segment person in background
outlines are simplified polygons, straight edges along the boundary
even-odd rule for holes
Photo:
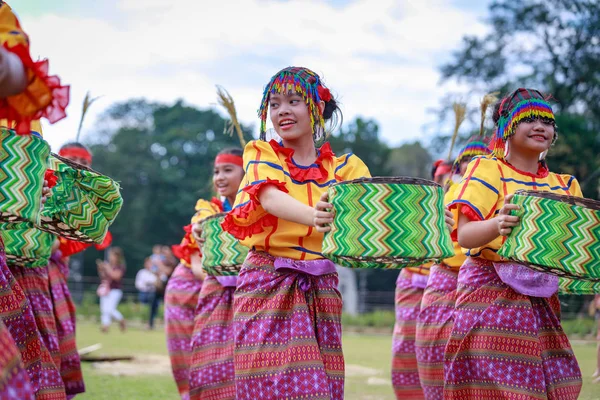
[[[122,281],[126,268],[123,252],[119,247],[113,247],[108,250],[108,262],[97,260],[98,273],[102,283],[98,289],[98,294],[100,297],[100,301],[102,332],[107,333],[113,319],[119,322],[121,330],[125,332],[126,326],[126,322],[123,316],[117,308],[123,295],[122,286]]]
[[[136,275],[135,282],[135,286],[138,291],[138,302],[141,304],[150,304],[151,298],[156,288],[157,275],[152,272],[152,262],[149,256],[144,261],[144,267],[138,271]]]
[[[154,321],[158,313],[159,307],[161,302],[164,301],[164,296],[167,283],[175,268],[177,261],[168,246],[158,246],[158,253],[154,254],[153,255],[152,269],[156,271],[157,278],[155,282],[155,289],[151,296],[150,309],[148,324],[148,329],[154,329]]]

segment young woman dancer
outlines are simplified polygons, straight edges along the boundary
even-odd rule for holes
[[[259,112],[261,123],[261,140],[249,142],[244,151],[244,166],[246,176],[233,208],[224,221],[223,227],[251,249],[239,275],[234,301],[235,385],[237,399],[275,398],[302,399],[343,399],[344,363],[341,345],[341,321],[342,299],[337,289],[338,279],[334,264],[320,255],[324,232],[333,215],[325,193],[330,183],[369,176],[368,167],[352,153],[337,158],[327,142],[320,149],[315,145],[325,139],[325,121],[330,121],[339,111],[337,102],[319,76],[308,68],[288,67],[278,72],[267,84]],[[268,115],[281,141],[267,141],[265,131]]]
[[[58,372],[37,328],[32,308],[24,290],[15,279],[7,267],[4,246],[0,241],[0,295],[2,306],[0,310],[0,340],[3,351],[0,360],[0,398],[13,399],[30,399],[35,394],[37,399],[59,399],[67,397]],[[32,133],[31,123],[42,118],[48,119],[52,124],[65,116],[65,109],[69,100],[69,88],[61,85],[58,77],[48,75],[48,60],[32,61],[29,50],[29,39],[9,6],[5,2],[0,1],[0,51],[0,114],[4,127],[14,128],[17,133],[26,135]],[[22,371],[23,366],[27,372],[27,377]]]
[[[505,236],[521,221],[509,213],[519,207],[510,203],[511,195],[518,189],[550,191],[560,194],[581,196],[580,186],[574,177],[549,172],[543,157],[557,136],[553,111],[546,98],[536,90],[521,88],[508,95],[495,107],[494,118],[497,128],[493,143],[493,156],[476,158],[470,163],[463,180],[456,189],[458,194],[452,204],[458,215],[458,243],[468,250],[468,258],[460,268],[453,328],[445,353],[444,378],[444,399],[482,398],[557,399],[563,400],[576,399],[581,389],[581,373],[567,337],[560,324],[560,304],[556,293],[548,297],[535,297],[521,293],[510,286],[526,292],[527,282],[519,281],[521,275],[500,278],[497,269],[502,270],[503,262],[497,254]],[[559,289],[550,284],[548,292]]]
[[[425,399],[430,400],[443,399],[444,376],[443,377],[444,352],[452,327],[458,272],[466,257],[454,237],[455,256],[431,267],[429,279],[425,288],[420,306],[420,311],[417,318],[415,343],[416,357],[418,365],[418,375]],[[462,177],[469,163],[473,157],[491,154],[487,144],[481,137],[475,137],[459,153],[451,170],[455,175]],[[449,188],[444,199],[445,204],[449,204],[455,199],[457,184],[452,184]]]
[[[233,298],[236,287],[237,277],[233,276],[221,277],[208,276],[204,280],[198,300],[191,344],[192,352],[189,374],[190,399],[235,399],[233,341],[234,337],[233,328]],[[241,183],[244,176],[242,150],[237,148],[232,148],[221,151],[214,161],[213,183],[217,192],[223,200],[221,211],[230,211]],[[192,222],[196,222],[207,216],[197,214]],[[196,236],[199,232],[199,226],[196,224]]]

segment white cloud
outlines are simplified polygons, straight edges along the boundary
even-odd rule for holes
[[[480,16],[452,6],[450,0],[397,1],[393,0],[357,0],[344,7],[333,7],[319,0],[291,1],[244,0],[218,2],[182,0],[120,0],[113,19],[67,17],[51,14],[34,17],[21,14],[22,23],[32,38],[32,52],[50,59],[51,72],[59,75],[65,83],[71,84],[72,96],[67,119],[52,126],[45,126],[45,135],[54,147],[74,138],[83,97],[87,90],[104,97],[91,109],[84,132],[91,136],[94,120],[109,104],[135,97],[167,102],[181,98],[196,106],[207,107],[216,102],[214,84],[223,84],[235,98],[242,122],[257,126],[256,111],[264,85],[275,72],[288,65],[303,65],[323,74],[328,85],[341,96],[346,122],[359,115],[376,119],[380,124],[382,136],[392,144],[419,136],[421,126],[427,120],[426,109],[435,105],[445,90],[438,88],[440,59],[458,45],[463,35],[484,32]]]

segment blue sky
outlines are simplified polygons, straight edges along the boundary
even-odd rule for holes
[[[438,105],[439,100],[445,93],[466,90],[452,82],[441,86],[438,67],[460,43],[464,34],[483,34],[487,29],[483,22],[488,1],[464,0],[423,0],[417,1],[377,0],[331,1],[305,0],[232,0],[219,2],[202,0],[106,0],[93,2],[85,0],[64,0],[53,2],[38,0],[12,0],[11,4],[31,38],[33,56],[49,58],[51,71],[71,86],[71,102],[66,119],[43,129],[47,139],[54,147],[74,138],[83,98],[87,90],[102,97],[93,107],[85,123],[84,135],[93,135],[98,115],[112,103],[135,97],[145,97],[155,101],[171,102],[180,98],[197,107],[216,107],[215,84],[223,85],[234,97],[242,122],[258,128],[256,113],[264,85],[275,72],[288,65],[306,66],[321,74],[326,83],[341,99],[345,122],[360,116],[377,119],[383,139],[393,145],[425,136],[423,126],[436,119],[427,110]]]

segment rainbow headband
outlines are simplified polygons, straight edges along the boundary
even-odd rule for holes
[[[289,67],[282,70],[272,77],[270,81],[265,88],[260,108],[258,110],[258,115],[261,121],[260,130],[260,140],[266,140],[266,125],[270,94],[278,94],[297,93],[303,98],[309,109],[311,124],[313,127],[313,137],[315,141],[319,141],[322,137],[324,130],[324,120],[318,106],[321,100],[321,93],[329,93],[322,84],[318,75],[309,69],[300,67]],[[323,101],[328,101],[324,97]]]
[[[498,127],[493,142],[493,153],[496,157],[503,158],[505,150],[505,143],[514,133],[519,123],[526,119],[533,118],[541,118],[554,121],[555,119],[551,106],[547,101],[537,98],[528,98],[520,101],[514,105],[510,111],[505,115],[501,111],[501,115],[498,121]]]
[[[491,154],[491,151],[486,143],[480,140],[474,140],[466,145],[459,153],[457,157],[454,162],[453,169],[457,173],[460,167],[460,163],[466,158]]]

